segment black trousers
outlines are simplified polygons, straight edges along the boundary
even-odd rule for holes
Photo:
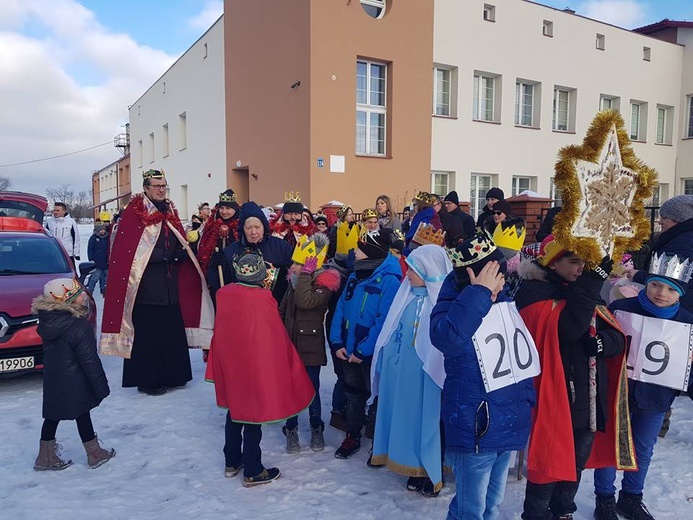
[[[93,440],[95,437],[92,421],[91,422],[90,412],[86,412],[75,420],[77,424],[78,432],[83,443]],[[41,440],[46,441],[55,440],[57,429],[60,422],[59,420],[45,419],[44,420],[41,432]]]
[[[373,427],[375,425],[376,403],[370,405],[367,420],[365,414],[365,406],[367,401],[370,396],[370,374],[372,358],[369,357],[360,363],[350,363],[346,361],[341,361],[343,368],[346,398],[346,415],[347,431],[351,436],[360,438],[362,429],[366,421],[370,422]]]
[[[227,411],[225,429],[225,443],[224,447],[225,463],[226,467],[231,467],[238,468],[242,462],[245,477],[253,477],[258,475],[262,472],[264,468],[261,461],[261,451],[260,444],[262,437],[261,425],[257,424],[249,424],[233,422],[229,413]]]

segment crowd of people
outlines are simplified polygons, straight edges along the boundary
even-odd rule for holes
[[[460,210],[458,195],[419,192],[400,220],[388,196],[381,195],[358,216],[345,204],[334,215],[314,214],[290,191],[280,211],[250,201],[240,204],[231,188],[223,192],[213,207],[205,202],[186,230],[167,194],[164,172],[151,169],[144,174],[143,189],[124,210],[108,254],[109,281],[100,340],[101,353],[125,357],[122,385],[156,397],[193,379],[188,348],[202,347],[207,364],[205,378],[215,384],[216,404],[226,409],[224,475],[230,479],[242,472],[245,488],[267,483],[279,477],[280,469],[262,464],[262,424],[282,422],[287,454],[301,452],[297,416],[307,408],[312,452],[325,450],[319,374],[331,355],[335,376],[329,424],[346,434],[334,457],[347,460],[362,447],[364,436],[373,438],[367,463],[406,476],[406,489],[435,498],[445,484],[445,468],[455,473],[455,494],[449,507],[448,519],[497,519],[513,451],[527,450],[527,481],[522,518],[528,520],[572,519],[582,471],[595,467],[595,519],[653,519],[643,500],[647,471],[665,414],[689,378],[661,375],[667,370],[645,370],[639,360],[655,341],[673,350],[682,336],[671,331],[693,325],[688,285],[693,269],[693,196],[675,196],[660,208],[662,230],[649,263],[637,271],[623,259],[606,256],[594,267],[548,233],[539,244],[525,244],[526,227],[498,187],[490,189],[478,221]],[[82,288],[69,280],[51,281],[35,305],[46,350],[43,430],[36,470],[61,470],[72,462],[63,459],[54,435],[60,420],[76,420],[92,468],[109,460],[116,452],[100,446],[88,415],[109,393],[94,341],[85,331]],[[606,302],[601,297],[616,277],[638,288],[634,296]],[[616,469],[626,469],[616,498]],[[67,376],[72,384],[56,390]],[[100,228],[94,241],[105,239]]]

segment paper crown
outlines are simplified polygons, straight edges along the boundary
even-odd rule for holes
[[[301,202],[300,192],[296,191],[296,192],[291,191],[289,192],[285,192],[284,204],[285,203],[301,203],[302,201]]]
[[[302,235],[299,239],[292,255],[292,262],[303,265],[309,257],[316,257],[318,270],[323,265],[326,259],[328,249],[329,241],[328,237],[323,233],[316,233],[309,237]]]
[[[496,246],[499,247],[515,251],[520,251],[524,243],[526,236],[526,228],[516,225],[512,225],[504,229],[501,222],[495,228],[492,239]],[[518,233],[518,228],[520,229],[519,234]]]
[[[414,235],[411,240],[417,244],[421,245],[432,244],[444,246],[445,242],[445,231],[441,230],[436,230],[434,226],[423,222],[420,222]]]
[[[110,222],[111,218],[111,216],[109,212],[107,211],[101,211],[99,214],[99,220],[102,222]]]
[[[55,300],[70,303],[84,290],[76,279],[69,279],[53,279],[44,286],[44,295],[52,297]]]
[[[649,274],[667,277],[687,284],[693,274],[693,264],[689,258],[680,258],[676,255],[667,256],[665,252],[660,253],[662,254],[653,253],[649,268]]]
[[[471,240],[466,241],[455,248],[445,248],[454,269],[469,266],[478,262],[484,258],[492,254],[497,248],[490,236],[482,231],[476,234]]]
[[[364,221],[371,218],[377,218],[378,216],[377,212],[373,209],[371,208],[367,208],[369,209],[365,209],[362,213],[362,221]]]
[[[232,202],[236,203],[237,201],[236,194],[232,192],[231,194],[226,193],[233,190],[226,190],[226,191],[219,194],[219,202]]]
[[[235,255],[232,261],[233,267],[239,281],[259,281],[264,279],[266,275],[266,267],[262,255],[254,253],[247,253],[249,254]]]
[[[350,226],[350,224],[346,222],[341,222],[337,228],[337,232],[336,253],[345,255],[349,253],[350,250],[355,250],[359,239],[360,231],[360,227],[357,223]]]
[[[142,176],[144,180],[149,179],[163,179],[165,178],[165,174],[163,169],[159,170],[154,169],[150,169],[144,172],[143,172]]]
[[[336,214],[339,219],[341,219],[345,217],[348,212],[348,211],[352,209],[351,206],[347,205],[343,205],[337,210]]]
[[[433,194],[423,191],[419,191],[414,198],[415,201],[417,201],[432,205],[436,202],[437,198]]]

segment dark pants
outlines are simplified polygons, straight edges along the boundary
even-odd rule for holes
[[[342,361],[344,373],[344,377],[346,396],[346,415],[347,431],[351,436],[360,438],[362,428],[366,420],[365,413],[365,406],[367,401],[370,396],[370,381],[371,357],[359,363],[351,363]],[[375,404],[369,408],[368,420],[375,424],[375,415],[376,409]]]
[[[90,412],[86,412],[76,419],[77,426],[80,437],[83,443],[93,440],[95,437],[92,421],[91,422]],[[44,421],[41,432],[41,440],[46,441],[55,440],[57,430],[60,420],[44,419]]]
[[[336,357],[330,348],[333,365],[333,369],[337,379],[334,386],[332,397],[332,411],[339,412],[344,412],[346,408],[347,404],[344,377],[344,361]]]
[[[577,481],[573,482],[567,481],[554,482],[546,484],[538,484],[527,481],[522,520],[548,520],[570,513],[574,513],[577,509],[574,500],[579,486],[581,475],[591,451],[595,433],[585,430],[573,430],[576,462]]]
[[[320,385],[320,366],[306,366],[306,371],[315,389],[315,396],[308,408],[311,428],[317,428],[323,426],[324,424],[321,418],[321,403],[319,391]],[[298,415],[287,419],[285,426],[289,429],[295,429],[298,425]]]
[[[238,423],[232,421],[230,414],[227,411],[225,429],[225,443],[224,447],[225,463],[226,467],[231,467],[238,468],[242,462],[244,469],[244,476],[249,477],[253,477],[258,475],[262,472],[264,468],[261,461],[261,451],[260,444],[262,437],[261,425]]]

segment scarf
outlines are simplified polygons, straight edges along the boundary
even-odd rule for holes
[[[646,294],[646,290],[644,289],[639,292],[637,297],[638,301],[644,310],[655,317],[663,319],[671,319],[679,312],[680,302],[678,302],[671,306],[667,307],[659,307],[650,301]]]
[[[373,273],[384,261],[386,257],[382,258],[374,259],[367,258],[362,260],[358,260],[354,262],[354,269],[357,280],[364,280],[370,277]]]

